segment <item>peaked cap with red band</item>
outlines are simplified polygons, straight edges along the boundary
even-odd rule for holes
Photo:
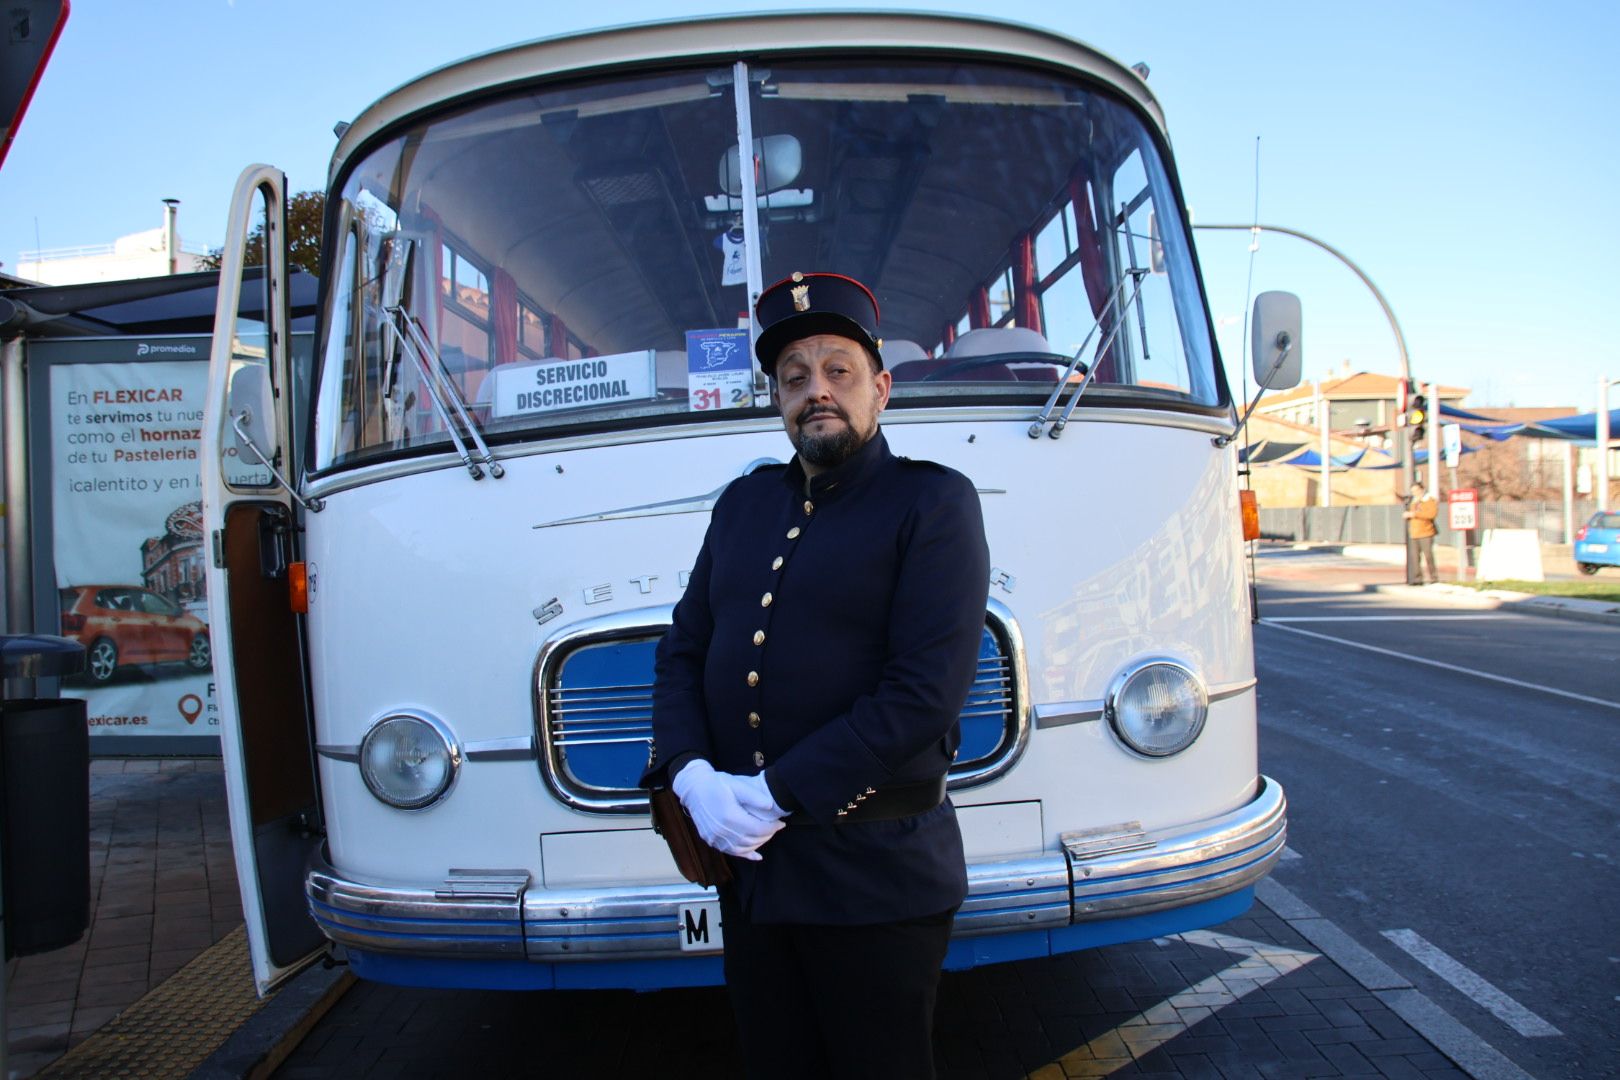
[[[760,329],[755,348],[762,370],[773,376],[779,354],[791,342],[817,334],[832,334],[853,340],[867,349],[882,368],[878,304],[870,290],[860,282],[841,273],[795,273],[764,290],[754,308]]]

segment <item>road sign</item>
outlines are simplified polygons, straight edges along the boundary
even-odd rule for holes
[[[1453,532],[1478,528],[1478,508],[1477,489],[1452,489],[1448,495],[1449,517],[1449,527]]]
[[[1461,451],[1460,426],[1455,423],[1441,425],[1444,458],[1445,464],[1449,467],[1456,467]]]

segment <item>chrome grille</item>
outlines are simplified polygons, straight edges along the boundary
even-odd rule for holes
[[[667,607],[659,620],[645,617],[650,613],[627,613],[575,627],[543,648],[539,667],[541,766],[553,791],[568,804],[587,811],[645,813],[646,794],[635,786],[648,757],[651,741],[653,653],[667,623]],[[1025,744],[1028,726],[1021,700],[1022,647],[1009,611],[992,601],[981,645],[976,677],[960,716],[962,741],[949,776],[952,789],[986,781],[1009,768]]]

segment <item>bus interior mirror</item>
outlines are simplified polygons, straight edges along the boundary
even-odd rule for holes
[[[797,137],[785,133],[754,139],[753,145],[757,171],[757,195],[763,195],[788,187],[798,179],[803,167],[802,147]],[[730,197],[740,196],[742,190],[738,146],[732,145],[719,163],[719,180],[722,191]]]
[[[385,266],[382,287],[383,306],[385,310],[400,307],[405,298],[414,247],[413,239],[395,232],[384,240],[385,254]]]
[[[1254,376],[1258,385],[1269,390],[1291,389],[1299,383],[1302,371],[1302,327],[1301,304],[1297,295],[1280,291],[1268,291],[1257,296],[1254,303],[1252,323],[1252,354]]]
[[[268,459],[274,442],[273,395],[268,369],[260,363],[249,362],[239,367],[231,375],[228,397],[228,408],[232,429],[232,445],[240,459],[251,464]]]
[[[1164,245],[1158,224],[1156,212],[1150,208],[1149,213],[1149,248],[1150,268],[1152,273],[1160,275],[1166,273],[1166,262]]]

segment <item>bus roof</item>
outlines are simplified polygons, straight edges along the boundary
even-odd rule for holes
[[[401,86],[367,107],[341,135],[330,164],[329,181],[335,180],[346,161],[375,136],[405,118],[505,86],[608,69],[621,71],[676,62],[733,61],[765,52],[847,54],[875,51],[911,51],[1004,58],[1082,73],[1110,85],[1138,106],[1164,135],[1163,111],[1141,76],[1115,59],[1061,34],[1039,28],[977,16],[941,13],[823,11],[743,14],[673,20],[600,29],[542,39],[481,54],[439,67]]]

